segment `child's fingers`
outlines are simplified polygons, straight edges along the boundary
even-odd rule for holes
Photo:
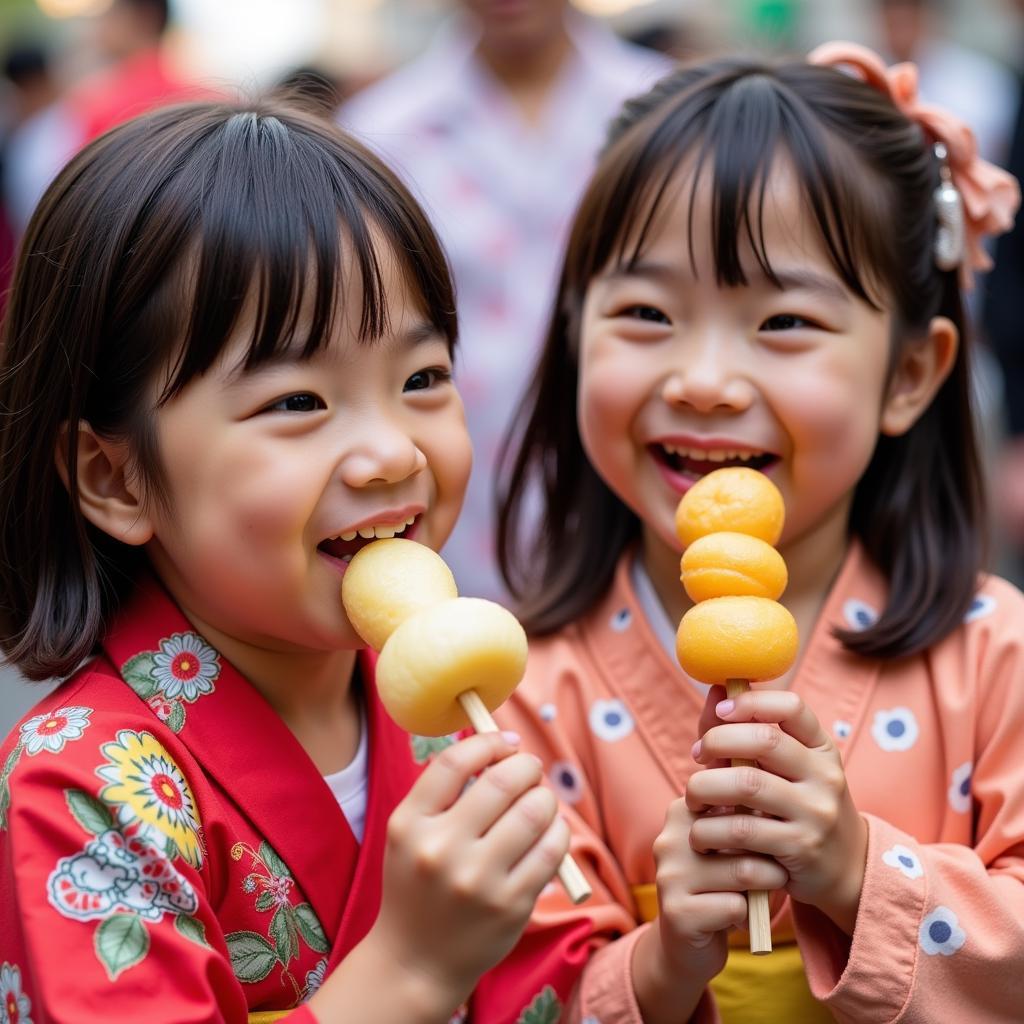
[[[698,721],[697,736],[702,737],[708,730],[722,723],[716,712],[716,708],[719,703],[726,699],[726,692],[724,687],[716,685],[710,687]]]
[[[723,767],[702,770],[693,774],[689,779],[685,795],[686,805],[694,815],[701,815],[709,809],[725,806],[743,806],[782,818],[791,818],[802,803],[796,784],[757,767]]]
[[[534,789],[544,776],[541,761],[532,754],[517,753],[485,769],[473,783],[455,802],[448,812],[450,819],[468,834],[476,837],[483,836],[529,790]],[[548,792],[545,797],[554,803],[554,795]]]
[[[706,733],[694,751],[695,760],[706,765],[738,758],[757,761],[760,767],[790,780],[804,779],[813,772],[814,759],[821,757],[820,752],[813,751],[775,725],[757,722],[742,722],[716,726]]]
[[[470,779],[489,765],[508,757],[515,752],[515,746],[506,735],[499,732],[474,735],[456,743],[442,751],[427,768],[411,788],[403,803],[414,811],[424,814],[437,814],[446,810],[456,801]]]
[[[730,892],[744,892],[750,890],[773,890],[782,889],[789,883],[789,874],[774,858],[749,854],[715,854],[711,856],[703,856],[699,859],[700,869],[694,872],[690,888],[695,893]],[[691,846],[697,853],[704,854],[710,849],[730,849],[730,847],[709,847],[704,844],[700,835],[695,839],[691,829]]]
[[[727,722],[753,721],[778,724],[785,732],[807,747],[813,748],[831,746],[831,741],[814,714],[800,696],[790,691],[762,689],[749,691],[736,697],[719,703],[716,710],[719,718]]]
[[[658,909],[660,913],[669,923],[669,928],[693,947],[701,948],[709,944],[717,934],[732,928],[744,926],[747,920],[748,910],[746,897],[740,892],[720,891],[689,895],[678,908],[671,900]]]
[[[556,814],[543,833],[524,853],[508,874],[508,883],[514,892],[527,892],[533,900],[543,888],[552,879],[569,847],[570,839],[570,830],[565,820]]]
[[[695,821],[690,834],[690,843],[693,850],[700,854],[714,854],[721,850],[740,850],[763,854],[767,857],[784,857],[792,854],[798,847],[796,827],[791,823],[747,814],[709,816]],[[788,883],[788,874],[780,868],[786,877],[782,884],[749,885],[744,888],[761,888],[768,889],[781,888]],[[736,859],[737,855],[729,854],[725,859]],[[767,860],[767,864],[775,864],[774,860]]]
[[[557,813],[557,799],[552,791],[546,787],[534,785],[498,814],[482,840],[481,849],[507,869],[519,861],[539,838],[548,830]]]

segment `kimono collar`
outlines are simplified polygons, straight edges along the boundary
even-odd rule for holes
[[[372,684],[374,660],[361,654],[359,672],[363,685],[369,743],[367,828],[361,850],[335,798],[307,753],[263,696],[195,630],[160,584],[150,577],[141,581],[132,600],[118,614],[103,646],[125,682],[182,743],[242,815],[249,819],[285,862],[311,902],[329,937],[336,936],[335,953],[364,935],[377,914],[384,830],[388,816],[409,788],[418,771],[410,756],[409,738],[384,713]],[[361,900],[348,900],[352,888],[360,885]]]

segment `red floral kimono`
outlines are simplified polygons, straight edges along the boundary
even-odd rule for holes
[[[7,1024],[91,1024],[144,1020],[148,1024],[277,1021],[313,1024],[314,1014],[302,1004],[370,927],[379,909],[385,824],[437,742],[408,737],[385,716],[372,685],[364,686],[369,736],[369,796],[364,841],[357,843],[337,802],[308,756],[265,700],[196,633],[161,588],[149,582],[117,619],[99,656],[39,703],[0,747],[0,1019]],[[539,946],[527,940],[510,960],[490,974],[456,1019],[484,1024],[554,1022],[581,966],[574,928]],[[372,677],[372,664],[363,660],[362,678]]]

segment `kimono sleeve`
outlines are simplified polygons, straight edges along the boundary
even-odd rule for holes
[[[519,1021],[580,1023],[588,1018],[622,1024],[641,1024],[642,1020],[633,992],[630,961],[635,943],[648,925],[637,925],[636,912],[626,879],[605,839],[599,806],[591,794],[593,789],[584,778],[577,787],[582,797],[571,804],[562,799],[560,809],[571,828],[571,853],[590,883],[594,895],[578,906],[573,906],[556,879],[542,892],[524,937],[509,957],[482,979],[474,994],[470,1019],[477,1024],[514,1024]],[[588,752],[561,723],[587,720],[576,704],[579,680],[563,676],[557,683],[559,706],[557,720],[552,720],[548,701],[524,684],[497,713],[502,728],[515,730],[523,737],[523,748],[542,758],[546,776],[563,798],[571,780],[558,784],[559,766],[568,765],[587,775]]]
[[[5,743],[0,791],[0,878],[4,897],[0,909],[0,986],[17,986],[20,1019],[69,1024],[103,1024],[115,1020],[146,1020],[147,1024],[245,1023],[248,1009],[207,891],[206,853],[194,785],[169,749],[148,728],[116,728],[111,715],[83,706],[59,706],[29,720]],[[309,1009],[302,1008],[286,1018],[298,1024],[314,1024]]]
[[[1005,1021],[1021,1019],[1024,960],[1024,641],[1020,633],[1024,602],[1006,585],[1015,613],[1001,631],[982,644],[978,664],[980,690],[973,765],[963,765],[965,785],[941,794],[954,812],[974,815],[973,845],[922,842],[878,817],[867,815],[869,835],[865,880],[852,941],[840,935],[826,918],[813,909],[794,904],[796,928],[813,994],[823,1001],[838,1021],[899,1021],[903,1024],[940,1020]]]

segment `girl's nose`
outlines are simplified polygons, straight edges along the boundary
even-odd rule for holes
[[[340,476],[348,487],[358,488],[379,484],[391,484],[398,483],[416,474],[425,468],[427,463],[426,457],[409,434],[400,428],[377,421],[372,427],[368,423],[358,439],[351,439],[340,465]]]
[[[670,404],[687,406],[700,413],[711,413],[717,411],[741,412],[750,406],[754,396],[754,388],[747,375],[735,362],[736,353],[731,353],[727,346],[711,342],[698,346],[686,345],[686,351],[681,354],[676,365],[665,379],[662,389],[662,398]]]

